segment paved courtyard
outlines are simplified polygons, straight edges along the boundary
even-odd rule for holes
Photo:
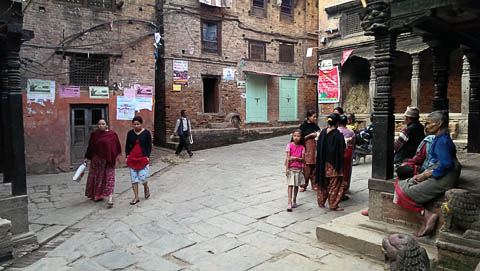
[[[350,200],[343,202],[345,212],[334,212],[316,207],[316,194],[309,189],[304,193],[299,193],[299,207],[292,212],[286,212],[287,198],[287,188],[284,183],[284,152],[289,136],[274,138],[195,152],[194,157],[185,159],[180,164],[169,167],[158,159],[153,163],[157,173],[150,179],[151,199],[143,199],[143,189],[140,203],[134,206],[128,205],[133,196],[129,189],[128,177],[124,169],[117,170],[117,195],[114,208],[110,209],[105,208],[105,202],[92,202],[83,196],[85,179],[79,184],[64,184],[65,195],[55,197],[57,202],[42,202],[48,191],[31,191],[31,221],[36,232],[40,234],[43,245],[38,251],[47,251],[35,260],[28,254],[6,270],[229,270],[383,270],[383,265],[336,247],[318,242],[315,233],[316,226],[351,212],[357,212],[366,208],[368,199],[367,179],[370,175],[371,163],[354,166]],[[58,189],[53,177],[48,180],[38,180]],[[44,192],[44,198],[37,195]]]

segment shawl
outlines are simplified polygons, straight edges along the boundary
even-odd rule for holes
[[[114,167],[115,167],[116,158],[121,152],[121,147],[120,142],[116,133],[112,131],[104,131],[96,130],[91,133],[86,154],[85,155],[86,158],[90,159],[96,155],[103,159],[107,160],[108,163]]]
[[[302,137],[304,137],[312,133],[314,133],[320,130],[319,126],[315,123],[309,123],[308,121],[304,121],[300,126],[299,128],[302,132]]]
[[[327,134],[327,129],[329,128],[324,128],[321,133],[318,140],[317,145],[317,152],[316,175],[316,183],[321,186],[325,185],[325,166],[326,162],[330,163],[334,167],[337,172],[341,172],[340,171],[344,165],[344,159],[345,143],[344,136],[336,129]]]

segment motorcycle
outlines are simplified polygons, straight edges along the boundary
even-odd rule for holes
[[[371,124],[364,129],[359,132],[355,137],[355,146],[356,144],[355,152],[355,156],[353,161],[353,165],[358,165],[360,161],[361,158],[363,158],[365,164],[366,156],[368,155],[372,155],[372,151],[373,145],[372,146],[373,127]]]

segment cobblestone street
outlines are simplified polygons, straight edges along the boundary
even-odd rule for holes
[[[366,208],[368,199],[367,179],[370,175],[371,164],[367,161],[353,168],[350,200],[342,203],[345,208],[345,212],[334,212],[316,207],[316,194],[309,189],[304,193],[299,193],[299,207],[292,212],[286,212],[287,200],[287,188],[284,183],[284,152],[289,136],[275,138],[194,152],[193,157],[174,167],[168,167],[162,162],[153,162],[154,167],[166,169],[150,178],[151,199],[144,200],[142,188],[140,203],[134,206],[128,205],[132,197],[127,177],[118,178],[127,172],[123,169],[117,170],[117,192],[125,192],[116,197],[114,209],[105,209],[105,202],[94,203],[82,196],[86,178],[66,190],[72,192],[59,197],[58,202],[45,202],[45,208],[51,207],[50,213],[40,214],[39,191],[30,191],[32,196],[31,220],[38,231],[63,233],[51,239],[44,234],[44,245],[38,251],[46,251],[39,260],[27,267],[29,254],[6,270],[229,270],[383,270],[382,263],[375,262],[336,247],[318,242],[315,233],[316,226],[348,213],[357,212]],[[77,200],[76,204],[66,204],[70,198]]]

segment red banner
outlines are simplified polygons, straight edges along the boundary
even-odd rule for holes
[[[341,66],[343,66],[343,65],[351,55],[352,54],[354,50],[352,48],[351,50],[347,50],[343,51],[342,59],[341,62]]]
[[[333,69],[329,70],[320,70],[318,78],[318,103],[335,103],[339,102],[340,92],[340,78],[338,70],[338,67],[334,67]]]

